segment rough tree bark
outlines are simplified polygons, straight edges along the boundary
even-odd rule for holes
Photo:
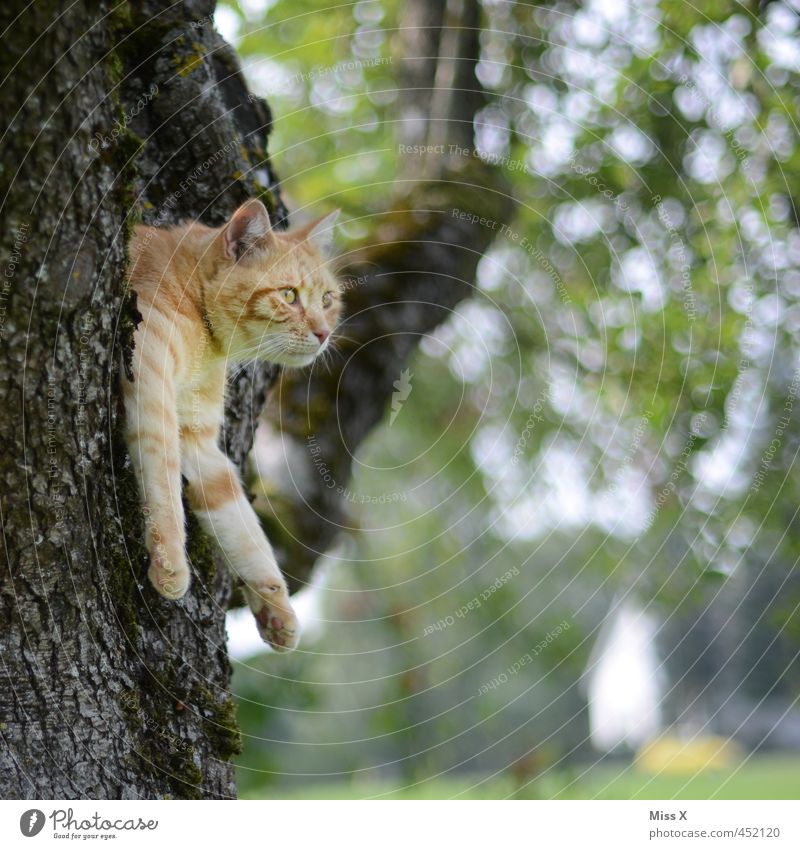
[[[159,598],[147,584],[141,513],[120,430],[118,394],[137,314],[124,286],[125,244],[133,220],[168,224],[192,216],[217,225],[246,197],[260,196],[282,223],[286,216],[265,149],[271,121],[266,104],[248,93],[235,55],[212,28],[213,0],[57,3],[10,0],[0,8],[5,47],[0,55],[3,168],[0,172],[3,236],[0,264],[0,349],[5,369],[0,391],[3,562],[0,577],[0,794],[5,797],[95,798],[224,797],[235,795],[231,758],[240,745],[230,693],[224,617],[231,595],[230,581],[208,541],[190,519],[189,548],[196,580],[187,598],[176,605]],[[292,377],[282,383],[283,425],[295,439],[315,434],[340,481],[350,476],[350,453],[380,418],[395,380],[420,335],[435,327],[469,291],[477,262],[492,232],[450,214],[453,207],[506,221],[511,207],[497,172],[471,159],[462,170],[430,175],[387,215],[375,240],[348,257],[351,358],[337,389],[337,374]],[[331,545],[345,508],[316,480],[302,499],[277,499],[269,526],[296,587],[306,580],[317,554]],[[225,439],[228,452],[244,468],[260,409],[277,373],[255,366],[239,375],[231,391]],[[457,71],[476,92],[477,0],[462,0],[461,25],[470,53]],[[459,139],[471,138],[475,104],[469,98],[443,98]],[[388,327],[400,333],[371,345]]]
[[[136,311],[123,286],[126,236],[135,217],[167,224],[192,216],[217,225],[246,196],[261,196],[281,218],[284,214],[264,149],[271,119],[264,103],[248,96],[235,56],[210,25],[213,2],[195,0],[182,3],[6,3],[0,12],[5,36],[0,94],[3,128],[2,383],[0,389],[3,569],[0,579],[0,786],[3,797],[222,797],[235,795],[231,757],[240,745],[230,696],[224,618],[230,581],[211,555],[210,543],[192,526],[190,552],[197,580],[188,598],[177,605],[163,601],[147,586],[142,517],[120,435],[118,392]],[[254,423],[273,373],[260,368],[241,375],[232,393],[225,441],[232,456],[242,464],[250,448]]]

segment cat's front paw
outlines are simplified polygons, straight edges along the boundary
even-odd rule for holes
[[[182,551],[180,558],[170,558],[162,546],[156,546],[150,551],[151,559],[148,576],[153,586],[159,594],[171,600],[178,600],[186,594],[190,584],[190,572]]]
[[[261,584],[248,586],[245,590],[249,605],[254,615],[261,636],[275,651],[284,652],[293,650],[299,643],[299,623],[290,603],[287,589],[283,583],[272,580]]]

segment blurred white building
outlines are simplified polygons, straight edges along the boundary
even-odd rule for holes
[[[612,606],[591,655],[585,676],[588,697],[590,730],[592,744],[601,751],[610,751],[619,747],[634,749],[658,734],[662,727],[661,703],[664,692],[665,677],[659,661],[654,642],[657,629],[657,620],[632,601],[627,600]]]

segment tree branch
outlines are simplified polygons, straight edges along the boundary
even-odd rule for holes
[[[306,583],[316,559],[332,545],[341,527],[347,527],[347,493],[353,454],[384,414],[397,379],[423,336],[445,322],[459,302],[473,294],[477,263],[514,211],[503,174],[472,156],[455,157],[457,168],[446,169],[447,156],[437,158],[437,178],[419,182],[392,210],[382,215],[370,242],[344,258],[347,294],[341,358],[330,369],[283,375],[278,398],[268,406],[268,422],[276,439],[283,434],[287,465],[270,468],[268,496],[259,497],[257,504],[293,590]],[[453,28],[436,28],[444,3],[413,0],[406,6],[407,20],[428,22],[431,26],[419,34],[423,46],[403,73],[414,93],[434,90],[434,77],[441,85],[438,105],[421,97],[428,129],[444,144],[472,145],[474,112],[482,106],[485,96],[474,71],[479,57],[479,5],[476,0],[453,0],[457,16]],[[437,62],[422,54],[430,49]],[[459,90],[449,92],[450,79]]]

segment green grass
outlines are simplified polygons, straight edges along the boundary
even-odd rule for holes
[[[242,798],[334,799],[339,800],[375,798],[404,799],[497,799],[516,798],[607,799],[800,799],[800,757],[784,755],[764,755],[751,758],[737,769],[726,772],[705,771],[690,777],[665,775],[649,776],[624,765],[605,765],[567,771],[549,771],[537,779],[523,791],[518,791],[510,776],[484,777],[477,775],[422,780],[409,786],[364,780],[317,783],[289,789],[276,785],[242,790]]]
[[[689,777],[665,775],[647,776],[629,769],[622,771],[600,766],[588,774],[580,783],[590,796],[606,799],[742,799],[800,799],[800,758],[782,755],[765,755],[751,758],[737,769],[729,772],[705,771]]]

